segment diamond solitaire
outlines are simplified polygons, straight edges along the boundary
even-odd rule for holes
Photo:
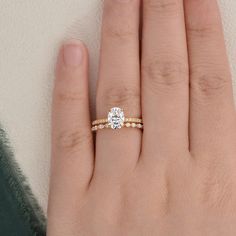
[[[112,108],[108,114],[108,123],[112,129],[121,129],[123,127],[125,120],[125,118],[124,113],[122,109],[117,107],[113,107],[115,108]]]
[[[115,130],[123,128],[137,128],[142,130],[143,128],[143,123],[141,118],[129,117],[125,117],[123,109],[122,109],[118,107],[113,107],[109,112],[107,118],[98,119],[93,121],[92,124],[91,131],[93,131],[95,132],[99,130],[108,129],[113,129]]]

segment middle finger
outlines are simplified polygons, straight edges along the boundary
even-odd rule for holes
[[[188,149],[188,116],[189,110],[188,106],[189,96],[188,63],[185,28],[183,0],[143,0],[143,30],[142,63],[142,96],[144,129],[143,140],[143,146],[144,156],[152,157],[156,157],[156,153],[167,154],[170,150],[173,151]]]

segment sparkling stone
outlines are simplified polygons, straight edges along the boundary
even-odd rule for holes
[[[122,127],[124,124],[125,118],[124,113],[122,109],[117,107],[113,107],[115,108],[112,108],[108,114],[108,122],[112,129],[118,129],[122,128]]]
[[[126,123],[126,127],[130,128],[129,127],[132,125],[130,123]]]
[[[131,126],[134,128],[136,127],[136,124],[134,123],[133,122]]]
[[[99,125],[99,129],[104,129],[105,126],[101,124]]]
[[[142,124],[137,124],[138,129],[139,128],[142,128]]]

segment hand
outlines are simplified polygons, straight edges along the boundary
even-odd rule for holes
[[[98,130],[94,149],[89,111],[88,92],[88,53],[82,42],[70,41],[62,47],[57,64],[53,103],[52,128],[52,154],[51,179],[48,218],[48,236],[55,236],[177,236],[213,235],[236,236],[236,123],[230,71],[227,59],[219,11],[215,0],[143,0],[142,7],[139,0],[105,0],[99,78],[97,93],[97,118],[105,118],[111,107],[117,106],[123,108],[127,117],[143,117],[144,130],[132,128],[123,128],[119,130],[106,129]]]

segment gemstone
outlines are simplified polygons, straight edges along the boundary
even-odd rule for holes
[[[100,129],[104,129],[105,126],[102,124],[101,124],[97,127]]]
[[[133,123],[130,125],[134,128],[137,126],[135,125],[137,124]]]
[[[112,108],[108,114],[108,122],[112,129],[118,129],[122,128],[122,127],[124,124],[125,118],[124,113],[122,109],[117,107],[113,107],[115,108]]]
[[[128,128],[132,125],[130,123],[126,123],[126,127]]]
[[[137,124],[138,129],[139,128],[142,128],[142,124]]]

